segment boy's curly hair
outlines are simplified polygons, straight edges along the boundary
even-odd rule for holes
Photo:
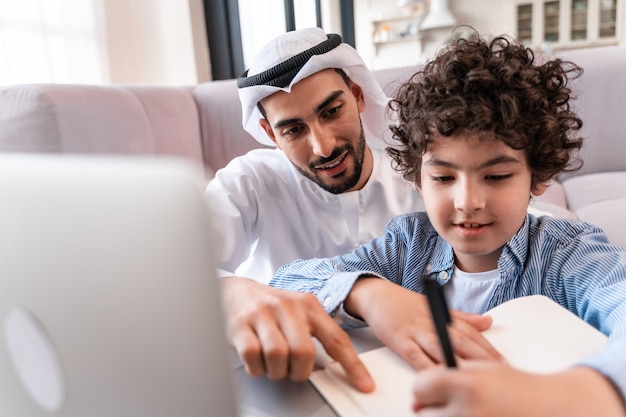
[[[390,126],[395,143],[386,150],[394,161],[394,167],[408,180],[420,185],[421,162],[429,144],[437,136],[452,136],[460,129],[472,132],[493,134],[512,148],[525,151],[532,175],[532,186],[547,182],[560,172],[575,171],[583,165],[577,154],[582,145],[582,138],[576,135],[583,122],[570,108],[571,90],[568,86],[568,81],[582,75],[582,69],[573,63],[556,59],[538,65],[531,50],[504,37],[498,37],[488,42],[477,37],[476,40],[458,39],[397,89],[389,104],[389,109],[394,113],[395,123]]]

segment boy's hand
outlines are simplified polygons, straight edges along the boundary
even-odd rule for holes
[[[267,375],[271,379],[276,380],[288,377],[295,381],[305,381],[311,374],[315,365],[316,350],[312,337],[317,338],[328,354],[342,365],[354,387],[363,392],[371,392],[374,388],[374,383],[364,365],[359,359],[348,335],[328,314],[320,305],[316,297],[311,294],[285,291],[241,277],[221,278],[221,286],[229,341],[234,346],[248,373],[253,376]]]
[[[458,369],[432,368],[419,373],[413,388],[414,400],[413,410],[416,416],[442,417],[468,415],[478,415],[482,417],[586,417],[591,416],[614,417],[625,417],[626,413],[620,395],[606,378],[591,368],[580,367],[556,374],[531,374],[515,370],[509,367],[492,363],[465,363]]]
[[[426,297],[380,278],[360,278],[355,284],[350,294],[344,303],[344,307],[348,313],[365,320],[379,339],[417,369],[425,368],[444,361],[441,347],[433,323]],[[450,339],[457,358],[503,361],[502,357],[480,333],[491,325],[492,317],[469,314],[451,310],[452,323],[449,327]]]

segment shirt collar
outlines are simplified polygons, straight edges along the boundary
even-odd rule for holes
[[[518,266],[525,264],[529,247],[530,215],[527,214],[523,224],[515,235],[507,243],[504,247],[498,263],[498,268],[501,270],[506,270],[513,267],[513,263],[517,263]]]
[[[426,272],[430,274],[437,274],[442,271],[446,271],[450,272],[454,266],[454,254],[451,245],[440,236],[431,224],[426,212],[419,212],[418,216],[422,217],[421,222],[424,224],[424,232],[429,236],[425,239],[429,239],[434,236],[436,240],[435,245],[432,251],[426,267]]]

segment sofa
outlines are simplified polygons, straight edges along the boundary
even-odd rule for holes
[[[205,82],[195,86],[174,87],[154,86],[105,86],[42,84],[0,86],[0,152],[29,152],[169,156],[182,157],[202,165],[205,169],[207,181],[233,158],[261,146],[243,130],[235,80]],[[582,133],[585,138],[583,153],[584,167],[578,172],[561,176],[553,182],[545,194],[532,203],[535,208],[558,217],[577,217],[602,227],[612,242],[626,247],[626,222],[621,218],[626,209],[626,113],[622,106],[622,98],[626,93],[626,46],[603,46],[556,53],[560,57],[574,61],[584,69],[584,75],[572,85],[578,97],[574,105],[584,121]],[[415,71],[415,66],[373,71],[375,76],[388,94]]]

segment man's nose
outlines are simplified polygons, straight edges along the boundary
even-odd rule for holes
[[[311,132],[310,141],[313,153],[318,156],[323,157],[329,157],[332,153],[336,145],[336,139],[334,134],[327,129],[321,126],[316,125],[316,126],[311,127]]]

